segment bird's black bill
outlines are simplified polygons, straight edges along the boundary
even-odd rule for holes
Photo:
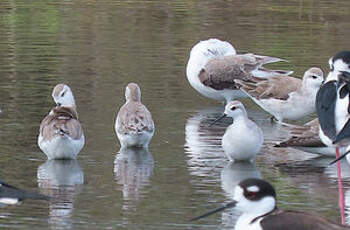
[[[213,125],[227,116],[228,115],[224,114],[223,115],[216,119],[211,123],[210,122],[209,127],[211,127]]]
[[[228,203],[227,204],[223,206],[210,211],[199,216],[194,218],[190,219],[190,221],[195,221],[199,219],[203,218],[215,213],[223,210],[227,208],[230,208],[235,207],[235,206],[237,202],[235,201]]]
[[[350,151],[347,151],[347,152],[337,158],[329,163],[329,165],[331,165],[337,162],[342,159],[348,154],[350,153]]]

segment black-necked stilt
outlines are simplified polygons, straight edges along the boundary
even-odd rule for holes
[[[228,42],[215,39],[208,39],[208,40],[198,42],[191,50],[186,72],[187,73],[187,77],[191,86],[204,96],[220,101],[228,102],[241,97],[247,97],[244,93],[240,91],[234,80],[237,79],[244,79],[252,76],[259,77],[266,77],[277,74],[291,74],[293,71],[269,70],[262,67],[265,64],[277,62],[285,60],[279,58],[249,54],[237,54],[235,48]]]
[[[348,148],[349,144],[350,131],[349,122],[350,114],[349,105],[350,65],[350,51],[341,51],[331,58],[329,60],[330,71],[327,77],[326,82],[319,90],[316,97],[316,109],[320,126],[319,135],[323,143],[329,146],[335,146],[336,150],[336,158],[339,158],[339,153],[340,149]],[[344,199],[342,189],[340,166],[339,161],[337,163],[339,194],[339,204],[342,216],[342,223],[344,223]]]
[[[6,183],[2,181],[0,181],[0,204],[4,205],[17,204],[26,199],[36,199],[49,200],[48,196],[32,192],[28,192],[24,190],[20,189],[17,188]]]
[[[195,218],[191,219],[191,221],[197,220],[225,209],[235,207],[241,211],[242,211],[242,215],[238,219],[235,226],[235,230],[285,230],[289,229],[306,230],[333,230],[350,229],[350,227],[340,225],[323,218],[309,213],[297,211],[287,211],[281,210],[276,207],[276,192],[272,185],[265,181],[260,179],[251,178],[242,181],[236,186],[234,196],[234,201]]]
[[[350,51],[341,51],[329,60],[330,70],[325,84],[320,89],[317,94],[316,101],[316,109],[320,126],[320,137],[323,143],[329,146],[337,144],[347,137],[350,133],[347,128],[347,124],[350,116],[349,103],[350,79]]]

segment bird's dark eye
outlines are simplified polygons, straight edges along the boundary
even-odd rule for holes
[[[234,107],[233,105],[230,109],[233,111],[236,109],[235,105]]]
[[[313,79],[317,79],[317,76],[313,75],[312,77]]]
[[[64,91],[61,95],[62,98],[65,94],[65,93]]]
[[[331,72],[332,71],[334,70],[334,66],[332,64],[330,67]]]
[[[257,193],[256,192],[246,191],[244,194],[245,197],[249,199],[250,199],[254,198]]]

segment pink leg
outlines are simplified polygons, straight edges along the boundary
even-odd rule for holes
[[[337,169],[338,183],[338,188],[339,198],[338,203],[340,210],[341,218],[341,222],[344,226],[345,224],[345,215],[344,213],[345,205],[343,191],[342,181],[341,176],[341,172],[340,161],[336,162]],[[336,158],[340,157],[339,156],[339,149],[340,148],[336,147]]]

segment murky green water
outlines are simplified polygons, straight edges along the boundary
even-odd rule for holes
[[[52,195],[54,199],[48,203],[43,201],[27,201],[19,206],[9,206],[0,209],[0,227],[8,229],[226,229],[232,228],[239,213],[230,210],[195,223],[188,223],[189,218],[230,200],[230,194],[235,183],[246,176],[262,177],[274,184],[278,192],[279,206],[284,208],[309,210],[339,222],[335,167],[326,167],[329,159],[307,159],[314,157],[292,149],[274,149],[271,144],[285,136],[285,131],[269,122],[269,116],[248,100],[244,101],[250,117],[262,127],[265,135],[265,146],[255,164],[228,164],[220,146],[220,138],[229,121],[210,128],[206,124],[222,112],[222,105],[201,96],[190,87],[185,76],[185,68],[191,47],[198,41],[212,37],[228,40],[241,52],[251,52],[285,58],[291,62],[277,65],[295,71],[294,76],[299,76],[311,66],[318,66],[328,72],[327,59],[337,51],[350,48],[350,1],[300,0],[260,1],[117,1],[77,0],[73,1],[43,0],[1,0],[0,5],[0,106],[3,112],[0,116],[0,178],[19,187]],[[36,143],[40,122],[53,105],[50,92],[56,83],[68,83],[74,92],[86,137],[86,144],[76,162],[48,162]],[[124,102],[124,88],[128,82],[137,82],[141,87],[143,101],[151,111],[156,124],[156,131],[148,152],[139,153],[130,151],[117,156],[119,145],[114,132],[114,119],[119,108]],[[346,204],[350,203],[350,167],[344,162]],[[288,166],[280,167],[275,165],[286,162]]]

